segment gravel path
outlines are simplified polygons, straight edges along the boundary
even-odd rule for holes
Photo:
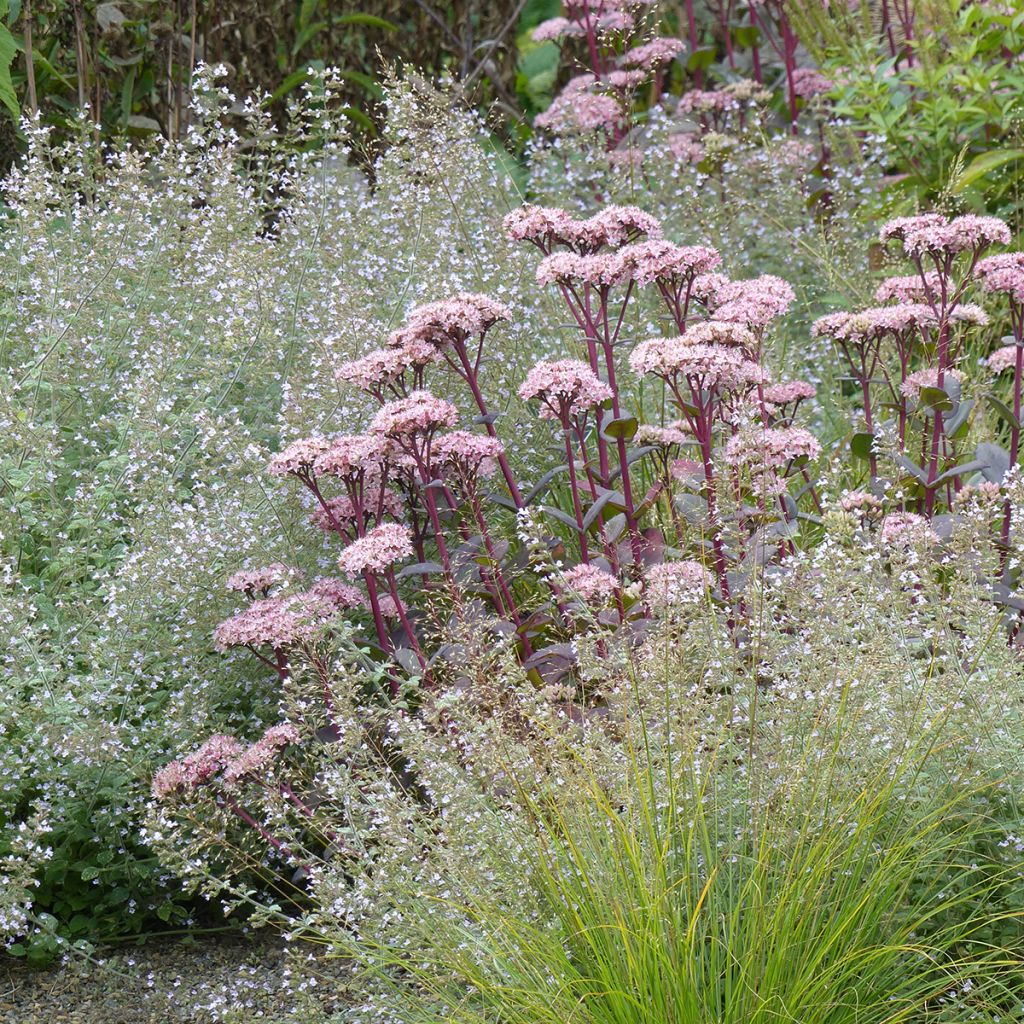
[[[29,970],[20,961],[0,958],[0,1024],[238,1024],[255,1021],[295,1024],[325,1024],[340,1007],[331,1004],[332,985],[320,983],[310,993],[295,995],[284,989],[288,974],[285,954],[279,942],[234,937],[185,943],[164,940],[94,955],[95,962],[76,960],[48,970]]]

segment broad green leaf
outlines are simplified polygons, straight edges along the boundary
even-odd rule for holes
[[[951,190],[955,193],[959,193],[984,176],[1008,163],[1018,160],[1024,159],[1024,149],[999,149],[991,150],[976,157],[961,171],[951,183]]]
[[[850,443],[850,448],[853,455],[860,459],[869,460],[872,453],[872,448],[874,437],[873,433],[862,432],[854,435]]]
[[[19,48],[17,43],[10,31],[4,25],[0,25],[0,103],[7,107],[16,122],[20,117],[20,108],[11,77],[11,68]]]

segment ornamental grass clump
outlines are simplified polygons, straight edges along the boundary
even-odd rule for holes
[[[755,795],[757,766],[749,779],[722,764],[732,749],[692,749],[683,737],[643,735],[645,746],[625,749],[614,785],[585,756],[566,761],[558,791],[543,794],[515,782],[506,806],[482,811],[487,832],[514,809],[524,821],[511,844],[489,857],[486,878],[438,863],[430,889],[397,885],[392,906],[401,919],[404,942],[383,941],[371,931],[335,932],[336,954],[353,959],[379,994],[362,1009],[387,1021],[518,1022],[693,1022],[797,1019],[807,1022],[895,1022],[989,1010],[1019,982],[1013,953],[989,947],[982,936],[992,919],[981,911],[1002,879],[962,860],[974,844],[1000,838],[972,809],[986,798],[987,786],[960,788],[960,778],[906,807],[907,794],[921,785],[931,744],[947,740],[938,722],[855,778],[835,752],[812,740],[770,795]]]

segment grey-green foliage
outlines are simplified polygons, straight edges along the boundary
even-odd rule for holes
[[[51,144],[44,129],[30,129],[31,153],[6,183],[0,309],[0,531],[5,669],[0,694],[5,776],[0,791],[0,854],[12,853],[20,823],[32,820],[39,848],[19,851],[2,903],[55,912],[61,933],[71,939],[132,932],[154,918],[182,921],[174,886],[136,836],[153,768],[220,725],[245,732],[274,717],[277,695],[255,659],[225,658],[212,648],[211,630],[234,607],[224,590],[225,575],[243,565],[282,556],[315,574],[331,570],[329,557],[299,504],[264,474],[267,453],[300,431],[361,429],[366,406],[337,390],[332,367],[382,340],[411,304],[461,290],[490,291],[516,304],[518,255],[507,249],[498,227],[510,201],[507,182],[483,148],[488,133],[451,97],[421,84],[391,83],[391,143],[376,167],[374,187],[350,165],[340,121],[332,113],[330,76],[308,87],[287,128],[278,134],[256,103],[236,104],[210,73],[198,83],[194,128],[181,142],[146,151],[118,147],[97,154],[88,125],[70,142]],[[523,322],[510,330],[494,373],[515,379],[532,344]],[[38,934],[36,952],[50,956],[56,946]],[[40,885],[28,894],[19,883],[34,875]],[[16,913],[4,923],[21,931]]]

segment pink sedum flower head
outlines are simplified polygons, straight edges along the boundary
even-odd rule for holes
[[[842,510],[848,512],[856,512],[864,515],[873,516],[881,509],[882,505],[881,501],[868,491],[856,490],[845,494],[840,498],[839,505]]]
[[[649,567],[644,575],[644,587],[645,599],[653,609],[666,611],[678,606],[697,603],[703,599],[706,592],[711,587],[711,578],[704,566],[693,560],[683,560],[658,564]]]
[[[686,43],[679,39],[667,37],[657,37],[646,43],[633,47],[622,56],[620,62],[623,68],[635,67],[650,70],[671,62],[687,48]]]
[[[612,601],[619,586],[617,579],[610,573],[596,566],[588,564],[580,564],[562,573],[562,585],[587,604],[596,607],[605,607]]]
[[[564,92],[555,98],[547,109],[535,117],[534,124],[538,127],[548,129],[556,134],[588,133],[603,130],[612,130],[623,121],[623,110],[619,101],[610,96],[580,91],[575,91],[568,94]]]
[[[680,246],[663,239],[654,239],[625,246],[615,254],[623,278],[630,278],[640,285],[645,286],[655,281],[676,282],[687,280],[710,271],[720,264],[721,258],[717,250],[707,246]]]
[[[573,231],[573,240],[576,246],[589,251],[596,251],[603,247],[616,248],[645,236],[649,238],[661,238],[663,228],[657,218],[635,206],[610,205],[586,220],[577,222]]]
[[[877,286],[875,293],[875,300],[880,303],[894,302],[909,303],[921,302],[931,295],[938,295],[941,287],[941,276],[937,270],[928,270],[923,276],[919,274],[888,277]]]
[[[834,82],[815,69],[811,68],[798,68],[792,73],[793,92],[798,96],[806,100],[810,100],[817,96],[827,93],[834,88]]]
[[[629,358],[630,368],[638,376],[650,374],[669,380],[679,377],[686,377],[697,387],[710,389],[733,390],[759,383],[763,378],[761,367],[747,357],[742,349],[720,345],[691,344],[685,335],[680,337],[651,339],[636,346]]]
[[[575,223],[574,218],[563,209],[528,205],[511,212],[503,219],[503,227],[508,237],[514,241],[529,241],[547,251],[557,244],[566,244]]]
[[[302,595],[312,603],[322,601],[338,610],[359,608],[365,606],[365,602],[362,592],[357,588],[337,578],[321,578],[311,588]]]
[[[319,454],[316,460],[315,467],[318,473],[346,479],[357,479],[365,476],[376,477],[388,458],[388,448],[383,439],[375,434],[361,434],[357,435],[341,435],[333,438],[328,447]]]
[[[738,467],[746,467],[753,470],[785,468],[796,459],[816,459],[821,452],[820,442],[808,431],[800,427],[777,428],[763,428],[757,427],[734,434],[727,443],[725,449],[725,458],[727,462]]]
[[[529,372],[526,379],[517,392],[524,401],[538,400],[543,404],[539,415],[545,419],[561,419],[566,416],[575,416],[611,399],[613,395],[611,388],[593,373],[589,365],[579,360],[562,360],[551,362],[540,361]]]
[[[938,535],[933,531],[924,517],[913,513],[903,512],[894,512],[886,516],[882,521],[880,531],[880,538],[883,545],[905,547],[910,547],[916,544],[933,544],[939,541]]]
[[[231,787],[247,779],[256,779],[265,773],[286,746],[300,742],[300,734],[297,728],[289,723],[269,727],[261,738],[247,748],[227,764],[224,773],[225,782]]]
[[[686,440],[686,429],[684,424],[676,423],[664,427],[647,424],[639,426],[633,438],[634,443],[639,445],[666,448],[683,444]]]
[[[584,255],[572,252],[556,252],[544,258],[539,265],[536,274],[536,280],[540,285],[561,284],[578,281],[597,286],[615,286],[628,279],[629,269],[620,258],[620,253],[597,253]]]
[[[621,90],[629,90],[643,85],[647,81],[648,75],[644,70],[616,70],[610,72],[606,77],[607,84],[613,88]]]
[[[746,324],[754,328],[764,327],[774,319],[787,313],[795,300],[795,294],[789,283],[774,275],[762,275],[751,280],[722,283],[715,293],[710,305],[717,320],[730,321]]]
[[[335,603],[311,591],[298,594],[265,598],[255,601],[246,609],[220,623],[213,634],[216,645],[222,651],[234,646],[258,647],[269,646],[278,650],[311,640],[325,623],[335,615],[338,609]]]
[[[938,368],[924,368],[908,375],[906,379],[901,383],[900,390],[903,395],[915,398],[919,396],[922,388],[938,388]],[[944,386],[948,391],[948,382],[952,380],[958,384],[962,382],[964,374],[956,369],[948,368],[944,372]]]
[[[966,251],[977,251],[993,243],[1010,243],[1010,232],[1006,223],[998,218],[988,216],[966,215],[951,219],[935,214],[929,214],[916,217],[898,218],[883,225],[879,237],[883,242],[895,237],[902,240],[905,253],[910,256],[935,255],[953,255]]]
[[[812,398],[816,396],[816,388],[812,383],[801,381],[794,381],[770,385],[763,390],[763,398],[766,403],[776,406],[784,406]]]
[[[496,438],[465,431],[455,431],[438,436],[433,448],[433,455],[438,462],[453,465],[463,476],[478,476],[489,477],[495,472],[498,457],[504,453],[503,444]]]
[[[318,435],[296,441],[286,447],[272,457],[268,465],[268,470],[272,475],[307,474],[312,471],[315,461],[331,445],[328,438]]]
[[[857,312],[844,312],[829,314],[815,321],[811,329],[812,335],[818,337],[825,336],[841,342],[858,342],[938,327],[938,319],[930,306],[920,303],[901,303],[896,305],[871,308]]]
[[[715,319],[696,323],[690,326],[681,338],[685,343],[693,345],[720,345],[750,352],[756,350],[757,344],[754,334],[740,322],[732,322]]]
[[[241,570],[231,575],[227,581],[227,589],[244,593],[251,598],[258,594],[265,596],[274,587],[288,580],[295,572],[283,563],[277,562],[268,566],[251,570]]]
[[[884,223],[880,229],[878,237],[881,242],[886,242],[892,240],[904,240],[908,233],[915,233],[926,229],[940,226],[948,223],[948,218],[935,212],[917,215],[894,218]]]
[[[242,744],[233,737],[223,734],[216,734],[209,737],[198,750],[179,761],[173,761],[155,774],[152,789],[154,797],[161,799],[183,789],[193,789],[210,781],[213,777],[243,751]]]
[[[469,336],[483,334],[499,321],[513,319],[508,306],[485,295],[474,293],[460,293],[451,298],[435,302],[416,308],[409,314],[407,321],[410,326],[428,332],[432,341],[440,343],[447,339],[464,339]]]
[[[1015,342],[1011,342],[998,349],[987,358],[986,365],[991,371],[998,374],[1010,369],[1016,369],[1019,347]]]
[[[365,573],[381,573],[413,554],[413,548],[410,531],[406,527],[399,524],[386,523],[378,526],[346,547],[339,557],[338,563],[341,569],[349,576],[355,578]]]
[[[585,35],[585,27],[564,17],[553,17],[542,22],[535,27],[531,35],[534,42],[556,41],[565,37],[577,37]]]
[[[437,397],[428,391],[414,391],[406,398],[387,403],[376,414],[370,424],[370,432],[393,439],[406,439],[418,434],[429,434],[440,428],[452,427],[458,422],[458,411],[453,404]]]
[[[1012,252],[990,256],[979,260],[974,270],[975,276],[980,279],[985,290],[992,293],[1007,294],[1016,304],[1024,304],[1024,252]]]
[[[670,135],[667,140],[668,151],[673,160],[685,163],[696,164],[703,160],[706,154],[705,146],[700,140],[697,134],[692,132],[683,132]]]
[[[725,90],[711,90],[691,89],[680,97],[676,109],[681,113],[712,114],[719,114],[740,108],[739,99],[732,93]]]
[[[440,355],[432,345],[415,338],[405,338],[400,346],[375,350],[360,358],[342,364],[335,373],[336,379],[372,394],[380,394],[383,390],[403,376],[409,369],[420,369],[439,360]]]
[[[180,761],[175,760],[166,765],[155,773],[152,782],[151,791],[154,798],[162,801],[171,795],[189,787],[189,780],[183,765]]]

